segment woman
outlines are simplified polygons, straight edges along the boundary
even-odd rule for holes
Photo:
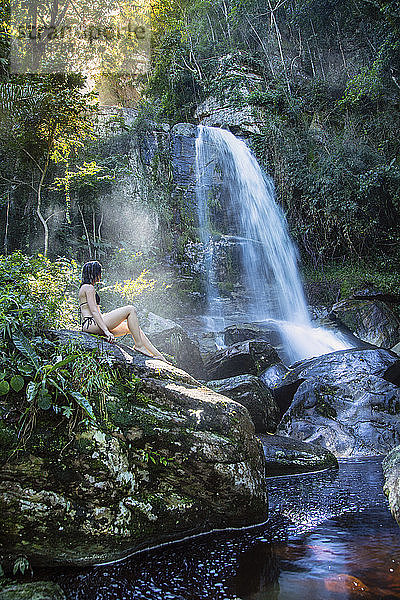
[[[79,291],[79,301],[82,320],[82,331],[105,336],[109,342],[114,342],[116,337],[131,334],[134,339],[135,344],[134,349],[148,356],[156,358],[168,362],[165,358],[151,343],[140,328],[135,307],[131,305],[124,306],[104,314],[101,313],[99,307],[100,299],[98,294],[95,290],[94,284],[98,283],[101,278],[101,273],[102,265],[97,261],[91,261],[84,264],[82,271],[82,280]]]

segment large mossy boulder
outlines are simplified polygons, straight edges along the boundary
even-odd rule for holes
[[[21,583],[16,583],[0,587],[0,600],[66,600],[66,597],[59,585],[49,581],[35,581],[37,582]]]
[[[351,299],[347,299],[337,303],[332,307],[329,317],[336,322],[345,326],[356,336],[365,342],[384,348],[391,348],[400,341],[400,322],[398,318],[385,302],[378,299],[370,299],[358,297]]]
[[[22,554],[34,565],[68,564],[83,565],[112,561],[143,548],[216,528],[248,525],[266,520],[267,508],[264,475],[265,463],[261,444],[254,434],[254,427],[247,411],[243,406],[202,386],[188,374],[159,360],[149,359],[127,347],[107,343],[96,336],[64,330],[48,334],[60,344],[75,343],[88,350],[99,348],[118,374],[118,381],[123,382],[133,378],[133,394],[120,393],[118,386],[103,399],[107,428],[88,422],[71,433],[60,415],[50,410],[37,411],[34,430],[21,451],[11,456],[2,468],[0,478],[0,540],[5,560],[12,564],[15,557]],[[8,429],[19,415],[4,395],[0,404],[2,423],[0,441],[7,442]]]
[[[279,356],[271,345],[263,341],[251,340],[237,343],[216,352],[208,355],[204,362],[208,380],[224,379],[246,374],[257,375],[273,364],[280,362]]]
[[[297,473],[301,473],[324,470],[330,468],[338,468],[338,463],[336,457],[328,450],[317,445],[305,443],[293,438],[277,435],[263,435],[259,437],[262,443],[266,460],[266,472],[267,476],[271,476]]]
[[[387,455],[383,461],[382,466],[385,479],[384,487],[384,491],[388,499],[391,511],[393,515],[400,527],[400,446],[395,448]]]
[[[336,455],[341,457],[385,454],[400,442],[400,388],[386,379],[388,373],[394,373],[399,366],[398,357],[390,352],[380,349],[374,350],[348,350],[336,352],[296,364],[282,379],[273,391],[281,400],[285,398],[289,406],[278,427],[277,432],[310,443],[316,443],[328,449]]]
[[[276,430],[279,420],[279,410],[274,400],[272,393],[262,382],[259,378],[253,375],[241,375],[234,377],[225,379],[210,381],[206,385],[213,390],[234,400],[247,408],[254,423],[256,432],[260,433],[271,432]]]

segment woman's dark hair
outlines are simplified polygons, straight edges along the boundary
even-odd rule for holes
[[[101,275],[102,265],[97,261],[91,261],[86,263],[85,263],[82,269],[82,278],[81,285],[86,284],[93,284],[98,280]]]

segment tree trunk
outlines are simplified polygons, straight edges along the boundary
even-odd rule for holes
[[[84,229],[87,241],[88,248],[89,254],[89,258],[92,259],[92,249],[88,230],[86,224],[83,214],[82,210],[78,202],[77,203],[77,207],[80,214]]]
[[[8,238],[9,218],[10,198],[10,194],[8,191],[8,198],[6,212],[6,223],[4,241],[4,253],[6,257],[8,254]]]
[[[37,191],[37,205],[36,212],[43,226],[44,232],[44,256],[47,257],[48,249],[49,231],[46,219],[43,216],[41,210],[41,193],[43,185],[49,162],[49,158],[47,158],[45,166],[41,173],[41,175]]]

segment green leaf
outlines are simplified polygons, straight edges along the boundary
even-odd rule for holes
[[[52,397],[50,393],[45,389],[43,391],[43,389],[39,391],[37,404],[40,409],[46,410],[50,409],[50,408],[52,404]]]
[[[18,370],[22,373],[27,375],[32,373],[34,369],[33,369],[32,365],[26,363],[24,364],[17,365]]]
[[[0,395],[6,395],[9,391],[10,387],[8,382],[4,380],[0,381]]]
[[[75,354],[67,356],[65,359],[59,361],[53,365],[49,371],[49,373],[66,365],[74,361],[77,357],[77,355]]]
[[[0,372],[0,381],[1,381],[6,377],[6,373],[2,372]]]
[[[28,402],[32,402],[33,401],[37,394],[38,388],[38,384],[34,383],[32,381],[28,383],[26,390],[26,394]]]
[[[29,567],[29,563],[26,557],[20,556],[22,557],[18,557],[14,563],[13,572],[15,576],[19,570],[23,576],[25,570]]]
[[[17,392],[21,391],[23,388],[25,383],[24,378],[19,375],[18,375],[11,377],[10,384],[11,386],[14,391]]]
[[[79,405],[88,415],[94,422],[96,422],[96,418],[91,405],[89,401],[83,395],[78,392],[70,392],[70,394],[76,401]]]
[[[69,419],[72,415],[73,414],[73,410],[71,406],[63,406],[62,409],[62,414]]]
[[[29,359],[36,369],[39,369],[40,358],[29,341],[22,332],[18,331],[13,331],[12,337],[15,346],[25,357]]]

